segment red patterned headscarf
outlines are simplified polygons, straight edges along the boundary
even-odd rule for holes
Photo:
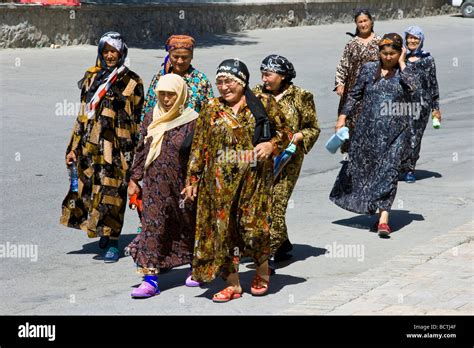
[[[184,35],[171,35],[167,40],[165,44],[165,48],[167,52],[170,52],[177,49],[186,49],[192,51],[194,50],[195,42],[194,38],[190,36]],[[165,58],[164,64],[163,62],[165,74],[170,72],[170,68],[171,64],[169,60],[169,53]]]

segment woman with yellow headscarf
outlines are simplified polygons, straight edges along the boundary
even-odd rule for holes
[[[157,103],[153,109],[146,113],[141,128],[141,138],[134,160],[128,191],[130,196],[137,194],[143,198],[142,230],[129,245],[128,249],[138,268],[138,272],[144,276],[144,281],[139,287],[133,290],[131,296],[135,298],[149,297],[159,294],[158,275],[160,268],[171,268],[192,262],[194,242],[195,210],[193,204],[180,200],[180,193],[184,186],[189,152],[186,148],[187,138],[192,135],[198,114],[195,110],[188,107],[188,88],[183,78],[176,74],[168,74],[160,78],[156,87]]]

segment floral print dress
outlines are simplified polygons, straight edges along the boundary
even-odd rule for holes
[[[297,181],[303,163],[304,155],[308,153],[312,148],[319,136],[320,131],[313,94],[306,90],[292,84],[286,90],[278,102],[278,104],[285,118],[285,124],[292,134],[299,132],[303,133],[303,141],[297,146],[297,150],[289,162],[284,168],[274,183],[273,190],[273,200],[271,234],[271,251],[272,255],[276,252],[281,245],[288,237],[287,227],[285,219],[287,205]],[[262,85],[257,85],[254,89],[254,93],[261,93],[263,89]]]
[[[410,145],[411,127],[413,120],[413,115],[399,113],[393,105],[406,105],[411,102],[412,94],[419,89],[418,77],[414,70],[411,66],[407,66],[404,71],[396,70],[395,74],[388,78],[381,77],[376,79],[377,72],[380,71],[380,62],[370,62],[363,66],[357,79],[357,83],[349,95],[342,112],[351,118],[358,102],[362,101],[362,111],[357,121],[349,152],[349,159],[343,164],[330,195],[330,199],[337,205],[346,210],[361,214],[375,214],[378,209],[390,210],[396,194],[402,158],[405,152]]]
[[[196,231],[193,261],[193,279],[204,282],[210,282],[221,272],[225,276],[238,270],[239,257],[252,257],[258,265],[268,260],[270,250],[270,232],[272,201],[273,158],[257,162],[254,156],[252,141],[255,125],[255,120],[248,106],[244,103],[236,114],[221,98],[213,98],[205,107],[198,118],[188,168],[187,183],[198,186]],[[271,141],[274,145],[274,156],[289,144],[288,134],[284,127],[284,118],[274,98],[265,94],[258,95],[266,110],[270,121],[274,123],[277,134]]]

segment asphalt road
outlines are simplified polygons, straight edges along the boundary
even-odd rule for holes
[[[339,99],[332,91],[336,66],[348,37],[343,33],[354,30],[352,23],[253,31],[208,39],[205,46],[196,49],[193,64],[213,80],[217,65],[222,59],[238,57],[250,67],[252,85],[258,82],[260,60],[270,53],[279,53],[293,61],[298,73],[294,83],[314,92],[322,132],[314,149],[307,157],[287,214],[290,238],[295,245],[294,258],[282,266],[271,279],[270,294],[262,298],[252,297],[248,292],[254,271],[245,264],[241,267],[244,298],[225,304],[215,304],[209,298],[224,285],[220,279],[203,288],[186,288],[184,284],[187,268],[180,268],[160,276],[161,295],[145,300],[131,300],[131,287],[141,283],[130,257],[125,257],[115,264],[106,264],[94,258],[100,252],[96,240],[90,239],[82,232],[58,225],[62,200],[67,191],[68,183],[64,154],[75,117],[73,108],[80,98],[76,83],[95,60],[96,46],[67,47],[58,49],[8,49],[2,51],[0,66],[0,145],[1,199],[0,246],[22,245],[38,249],[37,258],[0,257],[0,314],[278,314],[333,285],[338,284],[395,256],[473,219],[473,62],[473,20],[453,16],[440,16],[379,22],[375,23],[376,33],[400,32],[411,24],[422,26],[426,35],[425,47],[436,59],[443,117],[440,131],[428,126],[423,142],[418,174],[421,179],[415,184],[400,183],[391,222],[395,231],[390,240],[383,240],[367,230],[375,219],[346,212],[330,202],[328,196],[339,169],[341,156],[328,154],[323,145],[331,135]],[[131,49],[129,53],[131,69],[143,77],[146,87],[163,60],[164,50]],[[138,220],[134,211],[127,211],[121,248],[133,238]],[[354,247],[357,255],[325,253],[339,246]]]

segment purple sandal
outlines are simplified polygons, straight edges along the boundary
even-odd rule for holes
[[[189,287],[197,287],[201,285],[201,283],[192,279],[192,269],[190,269],[188,273],[188,275],[185,282],[185,285]]]
[[[160,290],[159,290],[158,286],[155,287],[146,281],[143,281],[141,285],[137,288],[134,289],[131,294],[131,297],[136,298],[146,298],[154,296],[160,294]]]

